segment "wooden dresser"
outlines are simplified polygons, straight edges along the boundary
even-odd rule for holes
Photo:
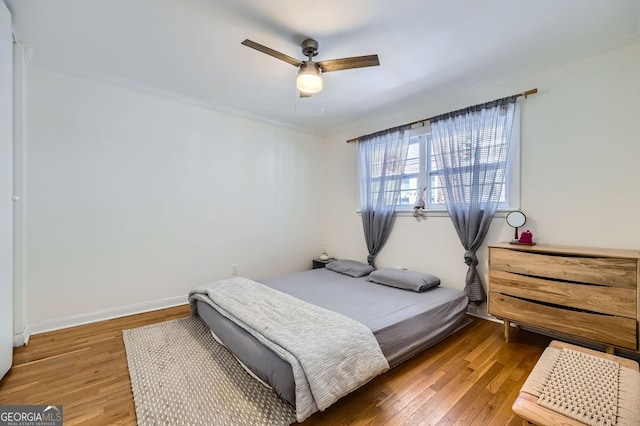
[[[554,335],[572,337],[605,345],[608,352],[613,353],[616,347],[639,352],[638,333],[638,314],[640,310],[640,298],[638,282],[640,278],[640,251],[544,245],[525,246],[501,243],[489,246],[489,292],[488,313],[505,321],[505,337],[509,342],[510,322],[529,326]]]

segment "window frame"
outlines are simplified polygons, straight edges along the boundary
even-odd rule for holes
[[[511,143],[505,176],[505,195],[506,201],[498,204],[497,212],[506,212],[520,209],[520,147],[521,140],[520,125],[520,105],[516,104],[512,133]],[[425,187],[426,189],[424,194],[425,198],[426,207],[425,211],[427,215],[440,216],[449,216],[445,204],[429,204],[430,181],[429,176],[436,172],[428,169],[432,152],[431,142],[429,144],[431,131],[429,123],[423,123],[414,126],[411,131],[410,145],[416,137],[420,139],[419,146],[420,153],[418,179],[418,188]],[[406,213],[413,213],[413,205],[396,205],[396,212],[401,214]]]

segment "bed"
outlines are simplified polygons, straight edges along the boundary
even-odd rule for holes
[[[337,313],[361,323],[372,332],[388,365],[392,367],[408,359],[427,348],[434,345],[455,331],[465,314],[468,303],[467,295],[457,290],[438,286],[423,292],[409,291],[367,281],[367,277],[353,277],[325,269],[316,269],[277,277],[260,280],[261,284],[311,304]],[[215,338],[229,349],[243,366],[256,378],[271,388],[285,400],[296,407],[296,388],[291,364],[268,348],[241,326],[233,322],[215,308],[208,296],[201,291],[194,290],[189,297],[193,313],[201,317],[211,330]],[[309,414],[297,417],[299,421]]]

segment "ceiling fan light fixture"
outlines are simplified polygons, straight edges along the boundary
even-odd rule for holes
[[[309,59],[305,61],[301,61],[258,43],[245,39],[241,44],[285,62],[298,68],[298,72],[296,82],[296,87],[300,93],[300,97],[309,97],[316,93],[320,92],[323,88],[322,74],[324,73],[351,69],[376,66],[380,65],[379,59],[377,55],[371,55],[352,57],[315,62],[311,59],[318,54],[318,41],[311,39],[307,39],[303,41],[301,45],[303,54]]]
[[[300,66],[296,82],[297,89],[301,92],[311,94],[319,92],[322,90],[323,84],[320,69],[318,65],[311,61],[304,61],[303,65]]]

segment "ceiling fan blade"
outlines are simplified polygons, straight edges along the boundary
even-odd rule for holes
[[[318,63],[322,69],[323,73],[357,68],[375,66],[380,66],[379,60],[377,55],[365,55],[367,56],[362,56],[322,61],[318,62]]]
[[[265,46],[247,39],[245,39],[241,44],[259,51],[288,63],[297,67],[300,67],[303,62],[284,54]]]

